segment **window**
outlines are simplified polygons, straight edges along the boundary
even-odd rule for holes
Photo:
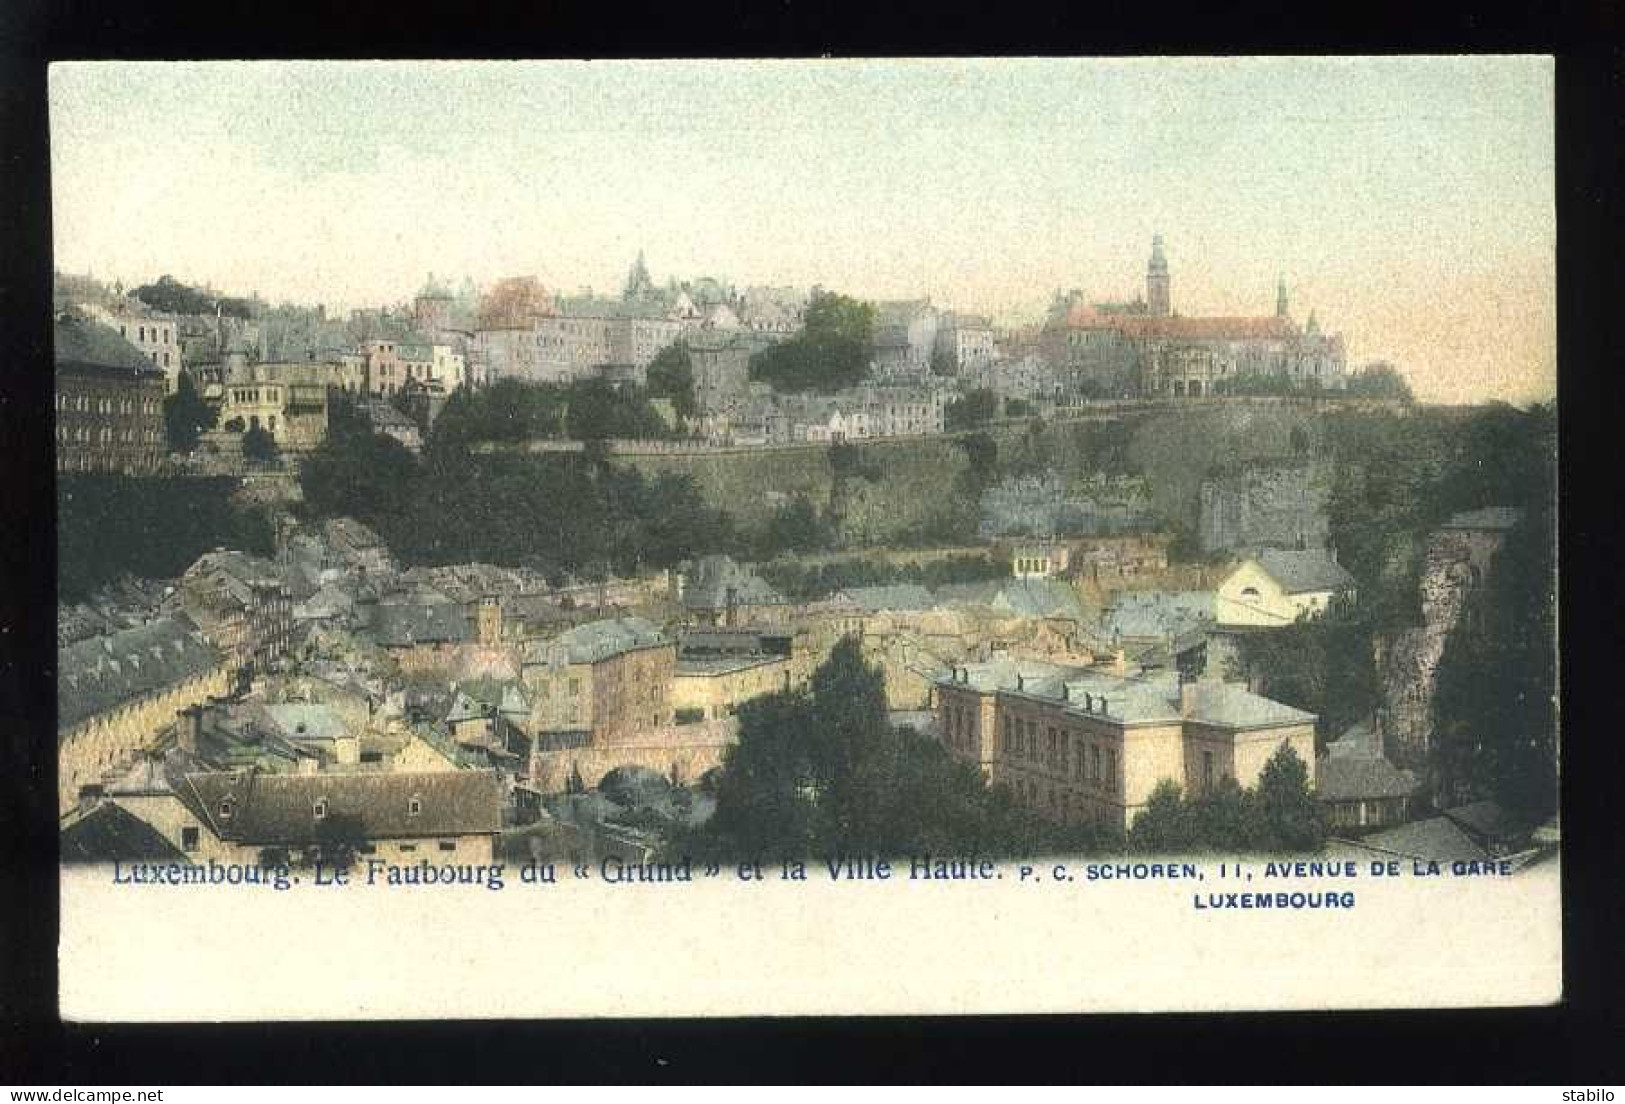
[[[1097,745],[1090,748],[1090,778],[1098,784],[1103,781],[1101,757],[1101,748]]]
[[[1107,769],[1107,785],[1115,792],[1117,785],[1117,753],[1115,749],[1108,748],[1106,761]]]
[[[194,852],[199,849],[199,828],[191,826],[181,828],[181,842],[183,851]]]
[[[440,840],[438,843],[438,849],[442,852],[450,852],[455,851],[456,847],[455,841],[447,840]]]
[[[421,799],[415,795],[409,799],[408,806],[408,815],[414,817],[421,815]]]
[[[325,819],[327,815],[327,804],[325,799],[319,798],[313,804],[313,815],[315,819],[320,820]]]
[[[418,846],[414,843],[403,843],[399,845],[399,851],[403,853],[408,853],[415,852]]]
[[[1214,771],[1213,756],[1210,751],[1202,751],[1202,785],[1204,792],[1209,792],[1213,789],[1214,781]]]

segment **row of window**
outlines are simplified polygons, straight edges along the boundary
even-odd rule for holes
[[[133,399],[129,398],[114,399],[106,397],[94,398],[84,395],[68,395],[58,392],[55,399],[56,410],[60,412],[72,412],[128,415],[135,414],[156,415],[159,411],[159,400],[152,398]]]
[[[173,339],[173,331],[171,327],[165,326],[143,326],[137,326],[137,342],[144,344],[149,341],[149,335],[152,342],[169,344]],[[120,325],[120,336],[128,339],[129,335],[127,325]],[[168,363],[167,353],[164,362]]]
[[[157,444],[159,437],[158,431],[151,429],[140,430],[132,429],[120,429],[116,431],[109,427],[92,428],[83,426],[69,427],[58,424],[55,438],[62,444]]]
[[[1059,775],[1115,791],[1118,785],[1118,757],[1117,748],[1084,742],[1084,736],[1050,726],[1041,734],[1038,724],[1029,719],[1004,717],[1000,728],[1000,751],[1003,756],[1014,761],[1042,766]]]

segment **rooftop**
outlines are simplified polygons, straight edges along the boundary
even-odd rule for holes
[[[59,650],[57,688],[59,737],[91,717],[151,693],[209,672],[223,663],[225,657],[181,620],[164,618],[145,625],[82,640]]]
[[[1289,594],[1341,590],[1355,586],[1354,577],[1323,550],[1301,550],[1263,549],[1253,559]]]
[[[140,350],[109,327],[79,314],[71,313],[57,316],[54,326],[54,358],[57,369],[87,369],[128,373],[134,376],[155,376],[163,374]]]
[[[401,838],[495,833],[501,829],[502,787],[495,772],[461,770],[423,773],[266,774],[254,771],[232,771],[185,774],[177,794],[220,838],[261,845],[306,845],[317,842],[324,821],[352,820],[364,839]]]

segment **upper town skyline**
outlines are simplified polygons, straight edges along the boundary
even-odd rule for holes
[[[1152,233],[1165,237],[1178,313],[1269,315],[1283,274],[1296,312],[1348,336],[1352,364],[1381,358],[1399,364],[1425,401],[1534,400],[1555,393],[1552,63],[1544,58],[1372,59],[428,63],[70,64],[51,69],[56,267],[136,284],[163,273],[237,293],[349,308],[409,298],[428,272],[483,282],[533,272],[554,288],[617,292],[640,247],[658,279],[715,274],[739,284],[817,284],[869,298],[922,297],[959,309],[1037,317],[1056,289],[1078,287],[1099,300],[1137,294]]]

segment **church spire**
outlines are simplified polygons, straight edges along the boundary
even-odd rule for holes
[[[1284,275],[1280,275],[1278,279],[1276,313],[1277,317],[1285,319],[1289,317],[1288,296]]]
[[[1171,314],[1170,282],[1168,266],[1163,250],[1163,241],[1160,233],[1153,236],[1152,252],[1147,271],[1147,308],[1149,315],[1166,317]]]

